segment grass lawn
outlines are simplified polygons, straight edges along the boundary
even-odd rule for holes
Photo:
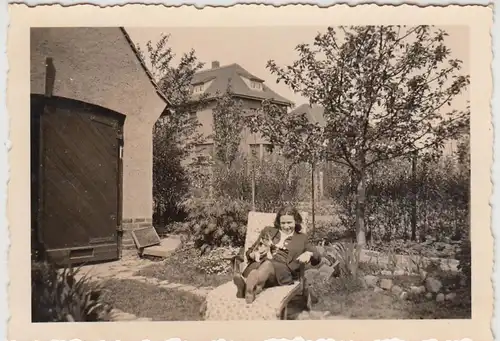
[[[170,289],[160,288],[154,285],[131,280],[122,280],[112,279],[103,283],[105,290],[103,297],[110,305],[125,312],[134,314],[139,317],[148,317],[156,321],[202,320],[200,313],[200,308],[204,300],[203,298],[190,293],[174,289]]]
[[[313,304],[313,310],[330,311],[332,315],[341,315],[353,319],[466,319],[471,318],[471,313],[470,294],[467,290],[457,291],[457,301],[452,301],[436,302],[435,299],[429,300],[422,295],[409,297],[407,300],[402,300],[386,292],[374,292],[373,289],[366,289],[359,285],[352,283],[348,287],[343,283],[341,279],[336,279],[328,283],[317,283],[313,284],[313,291],[318,298],[317,302]]]
[[[202,270],[197,264],[197,260],[201,259],[196,249],[187,249],[181,249],[177,251],[164,261],[157,262],[138,271],[135,275],[147,277],[151,277],[176,283],[186,284],[197,287],[216,287],[227,282],[232,280],[231,274],[212,274]]]

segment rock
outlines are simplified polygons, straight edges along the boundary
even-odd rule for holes
[[[374,288],[374,292],[377,293],[379,293],[385,291],[383,289],[377,286]]]
[[[410,288],[410,292],[413,294],[421,294],[420,289],[419,287],[415,286],[411,286]]]
[[[309,312],[309,319],[312,320],[321,320],[324,316],[324,312],[322,311],[315,311],[313,310]]]
[[[445,295],[443,293],[439,293],[436,297],[436,302],[443,302],[445,299]]]
[[[390,279],[381,279],[380,283],[380,287],[385,290],[390,290],[392,286],[392,280]]]
[[[392,276],[393,274],[391,271],[387,270],[382,270],[381,273],[381,275],[386,276]]]
[[[408,299],[408,292],[404,291],[400,293],[399,297],[401,300],[405,300]]]
[[[445,296],[445,300],[450,301],[454,300],[456,298],[457,294],[453,292],[450,293],[446,295]]]
[[[130,321],[135,320],[138,318],[133,314],[132,314],[120,311],[121,312],[114,313],[111,318],[112,321]]]
[[[433,298],[433,294],[430,292],[428,292],[425,296],[426,298],[430,300],[431,299]]]
[[[425,280],[427,277],[427,273],[426,271],[421,269],[419,273],[422,281],[426,281]]]
[[[403,290],[400,286],[396,285],[393,285],[391,289],[392,293],[397,294],[395,295],[400,295],[403,291]]]
[[[432,277],[428,277],[425,281],[425,286],[427,290],[428,291],[434,293],[438,293],[442,287],[442,282]]]
[[[140,318],[139,318],[135,321],[153,321],[153,319],[148,317],[142,317]]]
[[[377,285],[379,278],[377,276],[371,275],[366,275],[365,277],[364,275],[364,280],[368,287],[375,287]]]
[[[302,312],[297,316],[297,320],[309,320],[310,318],[309,313],[308,311],[304,311]]]
[[[395,270],[394,273],[395,276],[401,276],[405,275],[405,271],[401,269],[397,269],[399,270]]]

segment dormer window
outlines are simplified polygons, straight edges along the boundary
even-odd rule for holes
[[[254,89],[258,90],[262,90],[262,83],[255,81],[251,81],[251,88]]]
[[[204,85],[202,84],[197,84],[199,85],[194,85],[193,88],[193,93],[199,93],[204,91]]]

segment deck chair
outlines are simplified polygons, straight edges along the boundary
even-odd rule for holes
[[[287,318],[287,306],[290,301],[300,295],[307,309],[310,309],[311,303],[311,298],[305,282],[305,266],[301,265],[299,277],[292,285],[281,286],[266,288],[258,295],[253,303],[247,304],[245,299],[237,298],[236,295],[237,289],[233,282],[231,281],[216,288],[208,293],[203,309],[204,319],[221,321],[226,320],[283,320]],[[245,254],[257,239],[262,229],[266,226],[272,226],[276,217],[276,213],[265,213],[250,211],[248,217],[248,221],[244,249]],[[306,231],[307,213],[301,213],[303,220],[303,234]],[[247,264],[246,256],[241,268],[242,271]]]

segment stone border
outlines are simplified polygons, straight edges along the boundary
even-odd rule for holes
[[[425,267],[431,263],[439,264],[440,268],[445,271],[449,271],[458,272],[459,261],[455,259],[449,258],[427,257],[416,255],[403,255],[397,254],[389,255],[389,254],[376,251],[368,250],[363,249],[361,252],[360,261],[365,262],[374,263],[387,268],[392,266],[396,269],[402,269],[411,272],[414,270],[418,271],[417,264],[421,267]]]

